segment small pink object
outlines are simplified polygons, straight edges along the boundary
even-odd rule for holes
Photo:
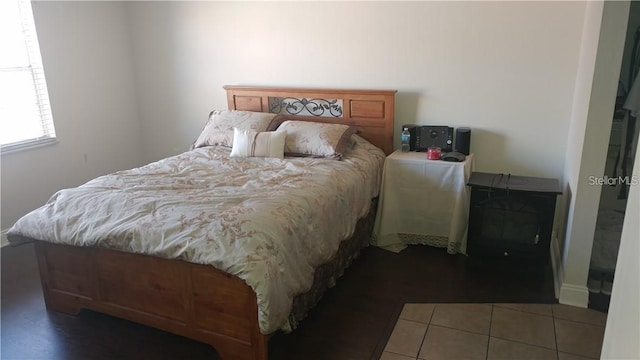
[[[427,150],[427,159],[432,160],[440,160],[441,156],[441,148],[439,147],[429,147]]]

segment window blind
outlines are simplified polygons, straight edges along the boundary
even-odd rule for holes
[[[30,0],[1,0],[0,5],[0,50],[2,54],[0,58],[0,151],[4,153],[55,142],[55,131],[44,73]]]

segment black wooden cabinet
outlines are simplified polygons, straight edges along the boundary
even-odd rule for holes
[[[557,195],[562,193],[557,179],[516,176],[508,174],[501,174],[473,172],[468,182],[471,189],[471,195],[467,244],[467,254],[473,259],[495,257],[515,257],[544,263],[548,261],[556,201]]]

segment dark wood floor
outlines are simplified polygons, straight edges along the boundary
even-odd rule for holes
[[[292,334],[276,334],[269,343],[270,360],[289,359],[377,359],[381,353],[403,304],[409,302],[516,302],[555,303],[551,266],[537,267],[518,262],[484,263],[482,267],[470,266],[463,255],[448,255],[445,250],[423,246],[411,246],[398,255],[375,247],[368,247],[302,323]],[[73,316],[46,311],[42,297],[33,245],[25,245],[17,247],[4,247],[1,251],[1,359],[218,359],[215,350],[208,345],[123,320],[88,311]]]

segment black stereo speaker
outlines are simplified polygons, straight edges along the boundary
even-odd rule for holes
[[[461,127],[456,129],[455,140],[455,151],[468,155],[470,154],[470,137],[471,129],[467,127]]]
[[[416,151],[426,151],[430,147],[440,147],[442,152],[451,152],[453,144],[453,128],[446,126],[421,126],[416,129]]]

